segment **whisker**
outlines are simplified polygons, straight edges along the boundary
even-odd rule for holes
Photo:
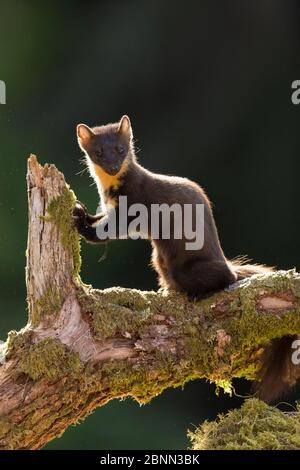
[[[81,177],[84,173],[84,172],[88,171],[88,168],[87,167],[83,169],[76,173],[76,175],[80,175]]]

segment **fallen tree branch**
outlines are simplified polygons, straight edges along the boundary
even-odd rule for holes
[[[67,427],[88,415],[93,409],[119,397],[131,396],[144,404],[168,387],[180,386],[194,378],[205,378],[228,390],[233,377],[255,378],[263,346],[273,338],[300,332],[300,275],[293,271],[282,271],[267,275],[253,277],[198,303],[189,302],[185,296],[172,292],[149,292],[120,288],[97,290],[83,284],[79,276],[80,264],[79,241],[72,224],[72,212],[76,196],[66,185],[63,175],[52,165],[39,166],[35,156],[31,156],[28,162],[28,175],[29,225],[26,278],[28,296],[29,318],[27,326],[18,332],[10,332],[7,340],[0,350],[0,449],[38,449],[54,438],[62,434]]]

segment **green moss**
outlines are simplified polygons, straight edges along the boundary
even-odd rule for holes
[[[250,399],[245,401],[241,409],[236,409],[231,411],[225,415],[220,415],[215,423],[206,421],[195,431],[188,434],[191,441],[193,450],[300,450],[300,407],[296,413],[285,413],[256,399]]]
[[[56,340],[46,340],[30,345],[30,337],[26,331],[21,335],[12,332],[7,345],[11,355],[16,351],[21,359],[15,373],[24,373],[34,380],[41,378],[54,381],[67,377],[67,381],[61,380],[63,408],[59,413],[74,414],[74,422],[91,411],[94,407],[114,398],[132,396],[140,403],[146,403],[159,394],[167,387],[183,387],[186,382],[203,376],[229,392],[231,388],[231,378],[240,376],[255,377],[258,361],[252,353],[260,345],[274,337],[300,330],[300,322],[297,301],[292,311],[287,311],[279,315],[257,311],[257,301],[261,292],[253,294],[253,281],[242,284],[235,292],[234,309],[231,304],[233,293],[229,291],[218,294],[212,298],[198,303],[188,302],[185,297],[172,293],[161,294],[118,288],[97,291],[81,284],[77,286],[78,297],[85,319],[89,321],[97,339],[130,335],[136,341],[146,348],[134,357],[126,360],[109,360],[95,365],[91,364],[84,366],[77,355]],[[292,438],[291,434],[299,435],[298,422],[289,415],[285,415],[255,400],[249,400],[241,410],[236,410],[215,423],[206,423],[193,434],[193,446],[199,448],[300,448],[299,438]],[[29,409],[24,422],[8,431],[12,444],[18,446],[19,440],[24,438],[24,431],[32,429],[34,423],[43,426],[38,407],[32,404],[33,408]],[[210,304],[214,300],[230,306],[229,312],[225,309],[225,316],[216,317],[216,308]],[[161,326],[168,328],[165,338],[161,343],[151,343],[151,338],[157,337],[157,328]],[[278,287],[274,278],[275,286],[268,280],[263,291],[282,292],[282,284]],[[218,329],[231,338],[225,345],[219,344]],[[56,418],[50,412],[46,419],[52,423]],[[289,289],[293,287],[294,278],[290,278]],[[288,419],[289,428],[284,427],[284,419]],[[0,422],[0,437],[2,424],[5,432],[7,425]],[[77,417],[76,407],[82,410]],[[146,349],[150,337],[150,349]],[[87,396],[91,398],[91,402],[87,402]]]
[[[297,299],[297,292],[300,277],[293,270],[286,272],[279,272],[266,276],[256,276],[243,282],[233,292],[229,290],[215,295],[199,303],[198,314],[201,318],[199,332],[195,331],[195,321],[189,335],[186,340],[185,345],[196,370],[201,370],[200,376],[204,376],[226,390],[230,390],[230,382],[233,377],[245,377],[251,380],[255,380],[259,366],[259,361],[252,356],[253,352],[266,344],[273,338],[300,333],[300,318],[299,303]],[[294,308],[283,312],[279,315],[273,312],[268,313],[259,310],[257,304],[263,290],[265,294],[282,294],[290,291],[295,297]],[[224,348],[222,354],[217,354],[218,337],[217,332],[220,328],[230,337],[230,341]],[[214,305],[214,299],[216,304],[223,304],[229,307],[223,317],[217,317]],[[193,318],[190,312],[188,316],[191,325]]]
[[[151,314],[150,309],[150,302],[146,295],[140,291],[121,288],[106,289],[105,291],[100,291],[93,289],[89,286],[82,286],[78,291],[77,297],[83,311],[91,314],[91,324],[95,337],[100,340],[118,335],[126,336],[134,334],[135,336],[140,334],[145,326]]]
[[[53,339],[46,339],[38,343],[31,345],[28,351],[22,356],[18,366],[18,371],[26,374],[34,380],[41,378],[46,378],[50,380],[56,380],[66,375],[70,377],[78,376],[82,372],[83,366],[77,353],[72,353],[61,343]]]
[[[233,386],[232,388],[231,380],[227,379],[216,379],[214,382],[216,386],[216,395],[220,395],[219,394],[220,389],[222,389],[224,393],[226,393],[232,396],[232,392]]]
[[[198,376],[208,377],[213,371],[214,365],[218,362],[213,350],[208,352],[207,342],[212,340],[199,322],[199,310],[196,304],[189,302],[185,296],[172,292],[166,293],[162,296],[154,292],[142,292],[134,289],[114,288],[101,291],[93,289],[89,286],[82,286],[78,288],[77,295],[82,310],[88,316],[95,338],[99,340],[119,336],[143,340],[144,333],[153,327],[153,316],[157,315],[165,317],[164,312],[168,312],[169,320],[171,324],[170,328],[174,331],[174,337],[183,335],[184,341],[183,347],[186,354],[178,364],[176,354],[158,348],[152,352],[151,366],[145,362],[141,361],[140,366],[130,371],[127,364],[127,369],[122,372],[118,369],[120,364],[118,360],[116,372],[113,363],[109,363],[105,366],[105,370],[112,369],[112,388],[128,383],[135,383],[133,396],[140,402],[145,402],[162,391],[167,379],[170,387],[177,387],[182,386],[189,380],[196,378],[195,370],[198,371]],[[152,376],[153,370],[160,370],[160,374],[156,378],[154,384]],[[153,360],[153,352],[157,358]],[[122,375],[123,383],[119,383]],[[157,327],[161,323],[158,319]],[[149,374],[145,376],[145,369]]]
[[[73,274],[75,278],[79,273],[81,265],[80,248],[79,236],[74,226],[72,215],[76,200],[76,197],[73,191],[67,186],[63,189],[63,194],[52,200],[47,208],[47,215],[44,220],[54,222],[58,228],[63,246],[69,251],[73,258]]]
[[[266,288],[271,288],[273,293],[287,292],[290,290],[295,294],[299,295],[298,291],[300,288],[300,277],[295,269],[285,271],[281,270],[275,271],[267,276],[262,275],[252,278],[252,286],[255,287],[258,285],[262,288],[262,284]]]
[[[44,427],[71,414],[74,422],[86,415],[95,407],[114,398],[132,396],[140,403],[147,403],[167,387],[183,387],[187,381],[203,377],[230,392],[232,378],[245,376],[254,380],[257,371],[258,363],[256,351],[271,339],[285,334],[300,333],[299,299],[296,294],[299,284],[299,276],[292,272],[248,279],[233,291],[227,290],[201,302],[188,302],[185,296],[172,292],[156,293],[117,288],[98,291],[77,282],[77,294],[85,320],[89,322],[97,339],[126,336],[145,348],[126,360],[117,359],[83,365],[77,355],[53,338],[32,345],[29,331],[11,333],[5,346],[7,354],[22,358],[16,369],[16,373],[26,373],[32,380],[43,379],[57,381],[63,406],[55,413],[47,403],[39,402],[29,403],[24,420],[9,429],[6,422],[0,420],[0,433],[9,433],[9,442],[16,447],[26,439],[26,432],[37,426],[40,433]],[[299,437],[299,410],[296,415],[287,415],[256,400],[248,400],[241,410],[234,410],[214,423],[206,423],[191,435],[195,449],[300,448]],[[281,294],[287,291],[292,292],[295,297],[293,309],[280,314],[263,312],[256,308],[262,291]],[[49,289],[39,305],[46,311],[49,304],[58,306],[60,300]],[[231,339],[222,345],[220,330]],[[158,327],[162,327],[162,334],[158,335]],[[162,341],[151,341],[159,337]]]
[[[59,292],[55,289],[49,287],[46,292],[45,295],[35,302],[34,308],[30,318],[31,318],[31,324],[34,326],[38,325],[39,321],[43,316],[52,315],[59,311],[62,304]]]
[[[260,364],[259,361],[247,363],[245,359],[240,356],[240,357],[236,359],[235,364],[235,371],[234,376],[237,378],[244,378],[248,380],[253,381],[257,379],[257,375],[260,368]]]
[[[155,315],[166,317],[173,338],[180,337],[182,346],[180,363],[171,353],[160,351],[158,346],[155,354],[170,354],[169,361],[173,366],[174,381],[171,379],[170,386],[180,386],[192,378],[206,378],[227,392],[231,392],[231,380],[235,377],[245,377],[254,381],[259,367],[259,361],[252,354],[273,338],[300,332],[300,316],[296,301],[293,309],[280,315],[260,311],[256,306],[262,289],[267,293],[279,293],[293,290],[294,285],[298,278],[293,271],[287,273],[282,272],[263,277],[259,276],[246,280],[234,291],[224,291],[199,302],[189,302],[185,296],[174,292],[155,293],[119,288],[107,289],[99,292],[86,285],[77,291],[82,310],[87,314],[96,339],[102,339],[120,335],[144,340],[143,335],[150,332],[156,322],[152,322]],[[221,328],[229,338],[229,342],[219,352],[218,332]],[[225,308],[225,315],[218,317],[216,305],[221,303]],[[253,288],[260,286],[259,291]]]
[[[3,346],[3,353],[6,359],[7,359],[16,354],[26,349],[30,343],[32,334],[30,330],[23,329],[18,332],[14,330],[10,331],[8,334],[7,340]]]
[[[99,308],[93,315],[92,327],[97,339],[103,339],[117,335],[128,336],[133,334],[138,336],[138,332],[145,323],[148,315],[139,312],[133,318],[132,312],[125,307],[117,305],[111,305],[108,313],[106,307]]]
[[[244,377],[254,380],[260,363],[250,358],[251,352],[268,343],[271,339],[300,333],[300,318],[299,303],[296,298],[293,308],[283,312],[279,315],[273,312],[260,311],[258,304],[261,293],[268,294],[285,294],[289,291],[295,295],[300,277],[293,271],[279,272],[266,276],[255,276],[244,281],[235,292],[238,296],[233,303],[231,299],[232,295],[230,291],[216,296],[218,302],[228,301],[229,309],[224,318],[216,322],[214,318],[214,313],[211,308],[205,311],[206,323],[209,327],[209,332],[206,341],[210,338],[216,342],[216,331],[221,328],[230,336],[230,343],[226,345],[222,357],[217,358],[213,355],[209,357],[209,367],[207,372],[211,372],[210,379],[216,381],[238,377]]]
[[[120,397],[124,397],[129,396],[135,399],[140,404],[145,404],[151,401],[153,398],[162,393],[165,388],[166,381],[168,381],[168,387],[174,387],[183,386],[185,382],[183,377],[178,378],[176,368],[168,354],[162,353],[157,353],[156,358],[151,360],[151,365],[142,360],[136,363],[132,366],[126,361],[111,361],[104,363],[99,372],[99,381],[104,391],[107,387],[113,395]]]
[[[128,289],[116,288],[98,291],[88,286],[78,286],[78,298],[82,309],[91,325],[97,339],[121,336],[131,337],[143,340],[143,335],[148,332],[147,328],[153,326],[153,315],[167,317],[167,323],[171,329],[173,338],[179,337],[182,347],[180,360],[170,351],[165,351],[158,348],[151,352],[151,363],[147,363],[147,353],[140,355],[138,361],[132,366],[126,360],[122,369],[122,361],[108,361],[98,370],[85,371],[85,382],[89,384],[98,383],[99,389],[107,388],[117,395],[132,395],[140,402],[146,402],[163,390],[167,384],[171,387],[183,386],[188,380],[203,377],[215,383],[226,391],[231,392],[231,378],[236,377],[255,378],[259,362],[247,355],[255,348],[274,337],[300,330],[299,315],[295,315],[295,310],[286,313],[281,317],[256,311],[257,292],[255,296],[250,282],[240,287],[234,305],[234,316],[229,315],[216,321],[211,306],[212,299],[196,303],[189,302],[183,297],[171,292],[163,295],[152,292],[147,293]],[[221,327],[231,339],[221,355],[217,353],[218,337],[217,332]],[[216,294],[216,301],[231,302],[232,292]],[[273,292],[272,284],[269,290]]]

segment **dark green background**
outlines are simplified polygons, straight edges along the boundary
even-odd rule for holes
[[[299,200],[300,108],[291,103],[291,82],[300,78],[300,5],[298,1],[253,0],[217,1],[88,1],[4,1],[0,0],[0,78],[7,84],[7,105],[0,105],[0,338],[5,339],[8,330],[20,328],[26,321],[24,273],[27,229],[27,208],[25,179],[27,155],[36,152],[41,162],[54,162],[64,173],[67,180],[92,213],[96,209],[98,200],[96,190],[87,174],[79,175],[81,153],[76,143],[75,126],[79,122],[95,125],[117,120],[126,112],[131,118],[141,163],[153,171],[190,177],[202,185],[214,203],[214,211],[225,253],[229,257],[245,254],[257,261],[284,268],[299,267],[300,257],[298,246],[300,227]],[[242,398],[215,397],[214,386],[197,381],[187,385],[184,390],[169,390],[146,406],[140,407],[130,400],[114,402],[98,410],[81,425],[68,430],[63,437],[48,444],[49,449],[184,448],[188,445],[186,430],[208,418],[215,418],[218,412],[240,405]],[[100,288],[115,285],[148,289],[156,288],[155,274],[149,267],[150,248],[145,241],[123,241],[110,244],[107,259],[99,264],[102,249],[83,244],[83,280]],[[238,381],[235,385],[238,393],[247,393],[250,385]],[[287,398],[291,401],[297,397],[296,393]]]

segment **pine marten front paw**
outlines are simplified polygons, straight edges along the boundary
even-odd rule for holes
[[[83,204],[79,201],[76,201],[75,208],[74,206],[73,213],[73,218],[74,224],[80,234],[82,230],[86,227],[87,223],[87,214],[88,216],[87,210]]]

